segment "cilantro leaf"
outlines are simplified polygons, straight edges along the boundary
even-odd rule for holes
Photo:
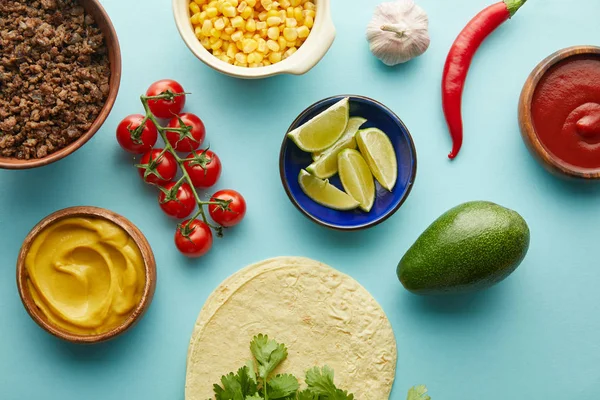
[[[314,394],[308,389],[305,390],[300,392],[298,392],[296,399],[297,400],[319,400],[319,396]]]
[[[255,365],[253,360],[248,360],[245,365],[248,370],[248,374],[250,379],[251,379],[254,384],[258,384],[256,376],[256,370]]]
[[[425,385],[419,385],[413,387],[408,391],[408,395],[407,400],[431,400],[430,396],[426,394],[428,390]]]
[[[245,396],[247,397],[243,400],[263,400],[265,399],[258,394],[255,394],[251,396]]]
[[[281,374],[272,378],[267,384],[267,392],[270,399],[288,399],[291,395],[295,395],[299,388],[299,384],[297,379],[293,375],[289,374]]]
[[[250,349],[258,364],[258,376],[264,380],[266,380],[269,375],[287,356],[287,350],[285,345],[277,343],[275,340],[269,340],[268,336],[260,334],[254,337],[250,345]]]
[[[257,394],[257,385],[251,378],[247,367],[243,367],[238,370],[237,374],[230,373],[227,375],[222,376],[221,381],[222,387],[217,384],[213,386],[216,397],[216,400],[245,400],[246,396]]]
[[[313,394],[320,396],[325,396],[327,400],[354,400],[354,396],[337,388],[334,383],[334,374],[332,368],[325,366],[321,369],[315,367],[307,371],[306,376],[306,380],[309,390],[311,390]]]

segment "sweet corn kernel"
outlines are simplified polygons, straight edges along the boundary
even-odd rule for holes
[[[264,59],[262,63],[264,67],[265,66],[271,65],[270,61],[265,59],[265,61]]]
[[[233,42],[237,42],[241,40],[243,38],[244,34],[243,32],[238,30],[239,31],[237,31],[231,35],[231,38]]]
[[[262,38],[261,37],[258,41],[258,44],[257,51],[261,53],[266,53],[267,49],[266,40]]]
[[[254,19],[250,19],[246,21],[245,27],[246,31],[251,32],[257,31],[256,30],[257,28],[256,23]]]
[[[193,25],[199,24],[201,21],[200,12],[193,14],[191,18],[190,17],[190,21],[192,24]]]
[[[237,15],[237,11],[235,7],[228,3],[225,3],[222,10],[222,14],[227,17],[232,18],[236,16]]]
[[[309,2],[304,3],[303,6],[305,10],[313,10],[313,12],[316,8],[315,4],[309,1]]]
[[[309,16],[306,16],[304,20],[303,25],[309,28],[309,29],[313,27],[314,23],[314,21],[313,17]]]
[[[269,38],[273,40],[277,40],[280,36],[280,33],[279,28],[275,27],[270,27],[268,30],[267,34]]]
[[[287,41],[281,35],[278,39],[278,43],[280,47],[282,50],[286,48],[287,46]]]
[[[243,53],[238,53],[235,55],[235,59],[237,62],[246,64],[248,62],[247,59],[247,55]]]
[[[265,10],[269,10],[271,8],[273,1],[271,0],[261,0],[260,2],[262,6]]]
[[[294,7],[300,6],[302,2],[301,0],[290,0],[291,5]]]
[[[194,29],[195,36],[200,39],[201,39],[202,34],[202,30],[200,26],[196,26]]]
[[[303,25],[303,26],[297,28],[298,37],[304,39],[308,37],[310,32],[309,28]]]
[[[222,40],[218,39],[215,43],[211,44],[211,47],[213,50],[220,49],[223,44]]]
[[[244,11],[244,10],[248,8],[248,5],[246,1],[241,1],[243,2],[240,2],[237,8],[237,11],[240,13]]]
[[[302,22],[304,19],[303,10],[301,7],[297,7],[295,8],[294,9],[294,14],[293,16],[298,22]]]
[[[286,41],[291,42],[291,41],[295,42],[298,37],[298,33],[296,29],[294,28],[285,28],[283,31],[283,35],[286,40]]]
[[[229,26],[224,29],[225,34],[231,35],[235,32],[235,28],[231,27],[233,26]]]
[[[260,30],[265,29],[267,29],[267,23],[263,21],[261,21],[256,23],[256,28]]]
[[[243,49],[244,53],[251,53],[255,51],[257,49],[258,45],[257,41],[253,39],[247,39],[243,41]]]
[[[233,18],[230,20],[232,28],[240,28],[244,26],[245,26],[245,22],[243,18],[241,16],[237,16]]]
[[[267,12],[267,20],[270,17],[279,16],[279,12],[276,10],[273,9]]]
[[[197,3],[193,2],[192,1],[189,5],[190,10],[192,13],[193,14],[199,13],[201,11],[200,7]]]
[[[253,64],[249,64],[248,67],[252,68],[256,68],[260,66],[259,64],[255,63]]]
[[[253,17],[253,13],[254,13],[253,9],[249,7],[246,7],[240,14],[241,17],[246,20],[247,19]]]
[[[274,52],[276,52],[280,51],[280,47],[278,43],[274,40],[268,40],[266,43],[268,49]]]
[[[232,6],[237,7],[238,7],[239,4],[237,3],[239,3],[238,0],[227,0]]]
[[[225,27],[225,22],[222,17],[215,20],[215,21],[213,24],[215,29],[219,31],[223,30]]]
[[[266,21],[267,17],[267,14],[269,14],[265,11],[261,12],[260,12],[258,16],[260,21]]]
[[[217,8],[215,7],[208,7],[206,10],[206,14],[208,18],[213,18],[217,16],[219,12]]]
[[[282,54],[279,52],[274,52],[269,55],[268,60],[273,64],[274,64],[281,61],[282,59]]]
[[[291,5],[291,4],[290,0],[282,0],[280,3],[280,7],[284,9],[288,9]]]
[[[255,7],[256,3],[256,0],[246,0],[247,3],[249,7],[253,7],[251,8]]]
[[[210,36],[211,29],[213,28],[212,21],[210,20],[205,20],[202,26],[202,27],[201,31],[203,35],[208,36]]]
[[[194,2],[200,6],[201,6],[207,3],[207,0],[194,0]]]
[[[280,16],[276,16],[272,17],[268,17],[267,20],[267,25],[270,27],[276,26],[280,25],[282,21],[279,17]]]
[[[218,57],[222,55],[222,53],[220,49],[214,49],[210,48],[214,51],[212,51],[213,55]]]
[[[292,7],[288,7],[286,10],[286,17],[290,18],[294,18],[294,8]]]
[[[233,59],[238,52],[238,51],[234,43],[229,43],[228,46],[226,53],[228,57],[229,57]]]
[[[286,18],[286,27],[291,28],[293,28],[297,26],[298,24],[297,20],[293,18]]]
[[[236,46],[240,52],[241,51],[243,50],[243,41],[241,40],[236,42],[235,41]]]
[[[214,28],[213,27],[210,31],[210,35],[211,37],[220,38],[221,36],[221,31],[218,30]]]
[[[297,48],[293,47],[291,48],[290,48],[283,54],[282,58],[285,59],[289,57],[294,54],[297,50]]]

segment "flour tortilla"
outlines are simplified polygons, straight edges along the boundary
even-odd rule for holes
[[[218,383],[222,375],[235,371],[253,357],[248,346],[254,335],[263,333],[288,347],[288,357],[275,372],[293,373],[303,383],[306,370],[316,366],[328,365],[335,370],[335,382],[337,386],[354,394],[356,400],[381,400],[389,398],[395,375],[397,354],[395,338],[389,320],[375,299],[355,280],[326,265],[306,258],[282,257],[264,261],[245,268],[226,279],[209,297],[199,315],[193,331],[188,352],[185,394],[185,400],[201,400],[214,399],[213,384]]]

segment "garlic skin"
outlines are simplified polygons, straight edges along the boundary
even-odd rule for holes
[[[430,45],[430,39],[428,31],[429,22],[427,13],[412,0],[397,0],[380,4],[376,9],[373,17],[367,28],[367,39],[370,45],[371,52],[385,64],[391,66],[406,62],[424,53]]]

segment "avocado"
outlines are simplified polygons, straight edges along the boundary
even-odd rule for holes
[[[404,255],[397,267],[397,274],[400,281],[407,290],[420,295],[463,293],[484,289],[502,281],[516,269],[524,258],[528,250],[530,241],[530,232],[526,222],[517,212],[490,202],[476,201],[462,204],[447,211],[428,227]]]

